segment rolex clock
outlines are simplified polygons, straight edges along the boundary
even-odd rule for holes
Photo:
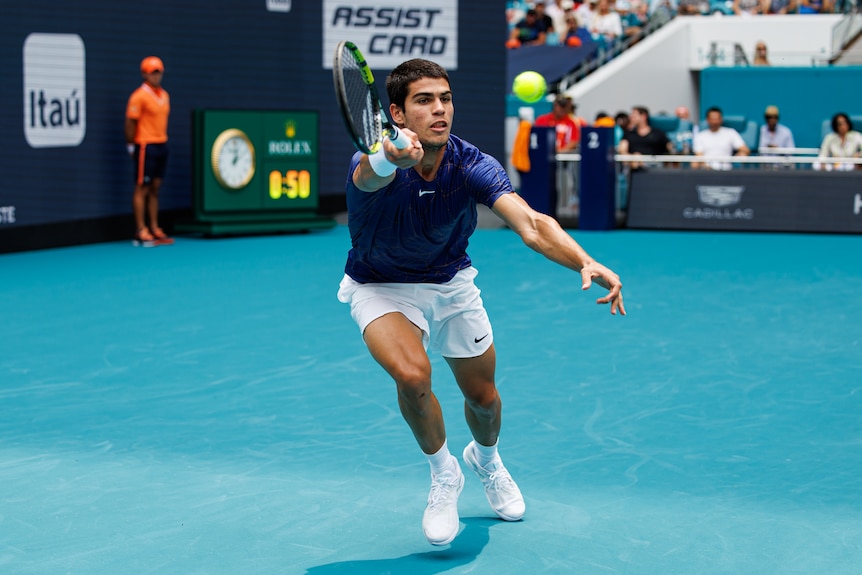
[[[213,144],[211,156],[211,165],[214,177],[222,187],[231,190],[238,190],[243,188],[251,182],[255,172],[255,149],[250,139],[242,130],[231,128],[223,131],[218,135]]]

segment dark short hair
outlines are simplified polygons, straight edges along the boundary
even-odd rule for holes
[[[709,108],[706,112],[706,116],[708,117],[708,115],[712,112],[716,112],[723,116],[723,112],[718,106],[714,106]]]
[[[835,114],[832,118],[831,123],[832,130],[837,133],[837,123],[839,118],[844,118],[848,125],[848,130],[853,130],[853,125],[851,119],[846,113],[840,112]]]
[[[646,117],[648,121],[650,116],[648,108],[647,108],[643,106],[634,106],[632,109],[636,111],[640,114]]]
[[[390,103],[403,109],[405,104],[410,84],[424,78],[442,79],[449,83],[448,73],[441,65],[431,61],[417,58],[406,61],[393,69],[386,80],[386,88]]]

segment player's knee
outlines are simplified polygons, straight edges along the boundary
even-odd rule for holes
[[[500,399],[496,387],[492,384],[488,384],[471,390],[465,391],[464,396],[468,405],[474,412],[486,415],[493,415],[499,411],[500,407]]]
[[[397,370],[393,370],[392,375],[397,384],[399,396],[410,404],[419,405],[430,398],[431,386],[431,377],[430,366],[416,365],[409,365],[400,366]]]

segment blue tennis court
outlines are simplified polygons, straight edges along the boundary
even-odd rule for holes
[[[601,290],[581,293],[579,277],[531,252],[507,229],[478,229],[469,249],[494,327],[504,416],[500,453],[524,493],[528,512],[521,523],[496,520],[475,477],[469,473],[460,501],[462,532],[448,548],[427,545],[420,526],[429,483],[428,466],[398,410],[393,384],[367,353],[347,307],[334,298],[349,244],[346,226],[310,234],[210,240],[180,237],[174,246],[135,250],[126,242],[0,255],[0,572],[15,575],[153,574],[284,575],[484,573],[858,574],[862,563],[862,236],[618,231],[573,233],[588,251],[623,277],[628,316],[620,319],[594,303]],[[459,392],[443,359],[434,356],[435,389],[445,412],[451,450],[458,455],[469,439]]]

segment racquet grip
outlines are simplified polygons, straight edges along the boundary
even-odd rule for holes
[[[389,136],[394,146],[399,149],[405,149],[410,143],[410,138],[403,132],[396,127],[392,127],[391,134],[390,132]]]

